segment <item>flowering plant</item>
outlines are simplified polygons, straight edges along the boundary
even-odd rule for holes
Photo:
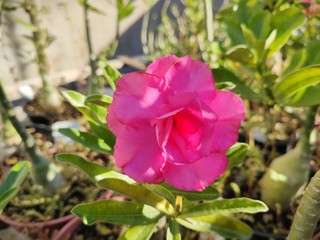
[[[105,154],[114,154],[115,162],[125,174],[120,173],[84,159],[80,156],[65,153],[57,156],[59,160],[76,166],[88,174],[99,187],[115,191],[133,200],[105,200],[77,205],[72,212],[83,219],[86,224],[92,224],[98,221],[123,224],[128,226],[119,239],[149,239],[162,217],[168,218],[167,229],[167,239],[181,239],[179,224],[192,230],[204,232],[214,231],[226,237],[236,237],[242,239],[249,239],[252,233],[250,227],[230,216],[230,213],[244,212],[253,213],[268,210],[262,202],[245,198],[222,199],[218,190],[211,184],[229,168],[240,163],[247,149],[246,144],[235,144],[240,123],[245,117],[245,109],[241,99],[233,93],[215,89],[212,73],[204,63],[192,60],[189,56],[178,58],[174,56],[167,56],[158,59],[149,65],[145,73],[132,73],[122,76],[114,70],[112,74],[117,82],[114,98],[101,95],[85,96],[73,91],[67,91],[63,93],[70,103],[87,117],[92,133],[84,132],[74,129],[60,129],[60,132],[92,149]],[[106,106],[109,112],[106,117]],[[108,126],[104,123],[107,117]],[[116,135],[115,139],[111,131]]]

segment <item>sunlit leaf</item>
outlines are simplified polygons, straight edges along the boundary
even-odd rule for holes
[[[180,216],[182,218],[199,217],[206,216],[214,214],[218,214],[237,213],[242,212],[247,213],[251,213],[264,212],[268,211],[268,207],[262,202],[257,200],[253,200],[248,198],[236,198],[232,199],[228,199],[218,200],[202,203],[195,206],[192,206],[185,208]]]
[[[220,214],[211,214],[213,215],[199,217],[189,218],[184,219],[179,217],[177,218],[177,222],[187,228],[200,232],[215,232],[224,237],[229,238],[241,239],[242,240],[251,239],[252,233],[253,235],[253,230],[246,224],[232,217]]]
[[[272,16],[271,24],[272,28],[276,30],[276,35],[274,41],[270,44],[269,49],[269,55],[273,54],[275,52],[281,48],[287,42],[291,35],[293,30],[303,25],[306,19],[305,15],[298,9],[294,7],[291,7],[277,13],[276,15]]]
[[[166,239],[169,240],[181,240],[181,236],[178,223],[176,221],[174,218],[172,218],[169,220],[169,224],[167,228]]]
[[[273,94],[277,101],[281,102],[286,101],[287,104],[290,104],[286,98],[290,97],[291,96],[295,93],[307,87],[320,83],[320,65],[316,65],[304,68],[303,68],[289,74],[280,79],[273,89]]]
[[[150,223],[152,224],[145,225],[141,225],[133,226],[127,229],[118,239],[119,240],[149,240],[151,237],[153,233],[156,223]]]
[[[17,193],[19,190],[20,186],[25,179],[28,175],[31,167],[31,163],[26,161],[22,161],[13,166],[4,181],[0,188],[0,213],[2,212],[4,208],[11,200]]]
[[[172,205],[163,197],[157,194],[142,186],[135,183],[130,183],[121,179],[117,179],[102,175],[101,177],[102,179],[97,183],[101,188],[110,189],[131,198],[139,203],[149,205],[159,210],[159,211],[168,215],[174,215],[174,209]]]
[[[79,129],[71,128],[61,128],[57,130],[64,135],[75,141],[80,143],[86,147],[87,147],[95,151],[105,154],[109,154],[113,152],[113,150],[110,146],[106,144],[104,140],[92,134],[85,132],[77,130]]]
[[[84,223],[90,225],[99,222],[116,223],[130,225],[140,225],[149,224],[157,221],[162,216],[159,211],[152,207],[146,205],[142,205],[137,203],[124,201],[106,200],[96,201],[96,202],[81,204],[78,205],[72,209],[72,213],[76,215],[82,219]]]
[[[106,108],[110,105],[112,101],[112,97],[104,95],[100,95],[96,94],[95,95],[91,95],[86,98],[85,103],[85,104],[89,102],[105,108]]]
[[[248,145],[244,143],[237,143],[232,146],[232,147],[228,149],[227,154],[226,154],[229,160],[228,169],[231,169],[232,167],[241,165],[248,150]]]

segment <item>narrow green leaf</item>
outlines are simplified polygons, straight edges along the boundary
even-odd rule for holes
[[[88,96],[85,101],[85,104],[89,102],[90,103],[92,103],[102,107],[106,108],[110,105],[112,101],[112,97],[104,95],[95,94],[95,95]]]
[[[253,230],[246,224],[232,217],[220,214],[214,214],[212,215],[200,217],[182,219],[184,218],[177,218],[177,222],[185,227],[195,231],[202,232],[209,232],[213,231],[226,238],[232,238],[244,240],[251,239],[252,233],[253,235]]]
[[[255,92],[244,84],[235,74],[226,69],[222,68],[218,68],[212,70],[214,77],[216,83],[224,82],[227,81],[232,83],[235,84],[235,88],[232,91],[238,94],[242,97],[253,101],[259,101],[265,98],[262,94],[259,94]]]
[[[84,95],[72,90],[64,90],[66,91],[62,91],[62,94],[67,100],[71,105],[77,108],[77,107],[81,107],[85,106],[86,95],[85,97]]]
[[[97,123],[100,124],[105,124],[106,109],[94,104],[87,102],[86,104],[86,96],[82,95],[82,94],[75,91],[69,90],[67,90],[62,92],[62,94],[70,104],[83,114],[88,120],[88,121],[92,121]]]
[[[251,213],[264,212],[268,211],[268,207],[262,202],[258,200],[254,200],[247,198],[235,198],[233,199],[227,199],[211,201],[211,202],[202,203],[198,205],[185,208],[180,216],[182,218],[199,217],[222,213],[226,214],[229,213],[240,213],[238,212]]]
[[[122,76],[120,72],[119,71],[108,64],[103,68],[103,75],[111,89],[114,91],[116,87],[116,84],[119,78]]]
[[[271,25],[276,32],[276,36],[273,42],[270,44],[269,49],[269,55],[271,55],[278,50],[287,42],[291,35],[293,30],[297,29],[298,28],[303,25],[306,19],[305,15],[298,9],[294,7],[291,7],[277,13],[276,15],[272,16],[271,23]]]
[[[20,186],[28,175],[31,167],[31,163],[26,161],[22,161],[13,166],[10,171],[0,188],[0,213],[2,212],[5,207],[18,192],[20,188]]]
[[[168,190],[164,187],[158,184],[142,184],[142,186],[155,193],[163,197],[169,201],[172,205],[175,205],[176,200],[174,195]]]
[[[110,189],[131,198],[139,203],[149,205],[157,209],[161,212],[167,215],[174,215],[174,207],[163,197],[135,183],[130,183],[121,179],[117,179],[106,176],[105,178],[101,174],[101,180],[97,183],[101,188]]]
[[[38,27],[36,26],[35,25],[28,22],[20,18],[16,17],[13,19],[16,19],[14,20],[28,29],[33,32],[35,32],[39,29],[36,28]]]
[[[279,80],[279,81],[275,86],[273,90],[274,97],[275,97],[277,101],[282,102],[286,98],[290,97],[290,96],[304,88],[308,87],[312,85],[320,83],[320,65],[316,65],[304,68],[303,68],[291,73],[288,75]]]
[[[245,64],[253,64],[254,62],[254,55],[250,49],[244,45],[238,45],[233,47],[226,52],[226,58],[227,58],[231,60]]]
[[[232,147],[228,149],[227,154],[226,154],[229,160],[228,169],[231,169],[232,167],[241,165],[248,150],[248,145],[244,143],[237,143],[232,146]]]
[[[214,188],[211,186],[207,187],[204,191],[200,192],[196,191],[185,191],[178,189],[177,189],[170,185],[166,183],[163,183],[162,186],[164,187],[176,196],[182,196],[191,201],[209,200],[213,200],[218,198],[219,196],[220,198],[220,193]]]
[[[92,131],[94,133],[100,138],[104,140],[113,150],[114,148],[115,143],[116,139],[115,136],[108,128],[106,124],[98,124],[97,122],[90,120],[89,119],[89,124]]]
[[[91,225],[97,222],[117,223],[121,224],[132,225],[141,225],[153,223],[158,221],[158,219],[162,216],[159,211],[152,207],[145,205],[138,204],[133,202],[129,202],[123,201],[123,202],[112,200],[103,200],[90,203],[80,204],[76,206],[72,209],[72,213],[81,218],[85,224]]]
[[[86,147],[103,154],[109,154],[113,152],[113,150],[110,146],[106,144],[104,140],[92,134],[85,132],[77,130],[79,129],[71,128],[62,128],[57,130],[59,131],[59,132],[73,140],[80,143]]]
[[[20,187],[20,186],[27,176],[31,167],[31,163],[26,161],[22,161],[14,165],[11,169],[5,180],[1,186],[0,189],[0,195],[8,190],[12,188]]]
[[[100,176],[99,175],[112,171],[104,167],[95,163],[90,162],[79,156],[74,154],[65,153],[61,153],[56,156],[56,159],[62,162],[71,164],[72,165],[78,168],[84,172],[94,181],[96,181],[96,176]]]
[[[289,106],[300,107],[306,107],[320,104],[320,86],[318,85],[314,86],[310,86],[306,88],[302,89],[291,96],[287,98],[282,101],[282,104]]]
[[[83,0],[78,0],[79,4],[83,6],[83,7],[88,9],[89,10],[98,14],[104,15],[105,13],[96,7],[91,4],[90,5],[87,1],[87,3]]]
[[[12,200],[19,191],[19,187],[14,187],[12,188],[11,188],[1,194],[0,195],[0,215],[8,203]]]
[[[179,226],[177,222],[174,218],[171,218],[169,221],[169,226],[168,224],[166,238],[168,240],[181,240],[181,236]]]
[[[150,223],[152,224],[144,225],[139,225],[128,228],[118,239],[119,240],[149,240],[151,237],[153,233],[156,223]]]

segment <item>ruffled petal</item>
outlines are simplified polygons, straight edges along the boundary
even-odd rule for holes
[[[147,66],[146,72],[151,74],[156,75],[159,77],[162,77],[175,62],[179,60],[179,58],[173,55],[169,55],[167,56],[161,57],[152,62],[148,67]]]
[[[125,75],[119,79],[115,93],[113,98],[112,107],[113,114],[111,114],[110,120],[107,116],[107,120],[113,125],[113,121],[112,118],[116,118],[118,120],[123,124],[129,124],[134,121],[145,119],[149,120],[153,118],[157,115],[158,108],[164,103],[164,99],[161,96],[163,90],[162,81],[156,76],[138,72],[136,73],[130,73]],[[109,128],[116,128],[114,125]]]
[[[207,65],[201,62],[192,60],[191,56],[186,56],[181,58],[172,65],[169,69],[164,76],[164,78],[169,87],[168,86],[169,90],[175,93],[192,92],[210,91],[214,90],[214,83],[213,76],[211,71]]]
[[[152,183],[158,183],[163,181],[162,176],[160,170],[163,164],[164,159],[162,156],[161,150],[157,142],[155,129],[147,122],[143,121],[136,125],[136,127],[128,127],[121,132],[118,136],[116,141],[115,150],[115,159],[117,166],[121,167],[123,172],[132,178],[139,182]]]
[[[217,90],[215,91],[205,92],[200,95],[200,99],[212,109],[217,115],[220,121],[221,120],[243,120],[246,118],[245,114],[246,112],[244,104],[241,98],[235,94],[234,93],[221,90]]]
[[[202,158],[197,161],[190,164],[183,164],[168,162],[166,162],[162,170],[164,178],[169,184],[179,189],[190,191],[200,191],[204,190],[207,186],[211,185],[215,180],[223,174],[226,169],[228,164],[228,160],[224,154],[216,153]]]
[[[114,108],[112,104],[108,107],[107,112],[107,119],[106,119],[108,127],[116,136],[125,128],[125,125],[124,125],[118,120],[114,114],[113,108]]]

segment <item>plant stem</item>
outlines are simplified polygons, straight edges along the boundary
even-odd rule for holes
[[[36,182],[44,187],[48,192],[53,193],[64,183],[61,177],[59,172],[55,170],[54,166],[49,162],[49,160],[40,154],[36,146],[35,141],[31,134],[29,134],[25,128],[20,122],[15,115],[13,105],[8,99],[4,91],[1,81],[0,82],[0,105],[6,110],[5,113],[15,129],[20,136],[25,146],[27,154],[28,154],[32,162],[33,173]]]
[[[206,26],[207,38],[208,42],[212,43],[214,39],[213,24],[213,11],[212,0],[205,0],[206,19]]]
[[[36,6],[33,2],[32,0],[26,0],[24,6],[25,10],[29,16],[30,22],[32,25],[36,27],[36,30],[32,32],[32,40],[36,50],[38,67],[38,71],[42,81],[44,89],[48,89],[50,84],[49,85],[49,81],[47,77],[48,70],[47,69],[48,64],[47,57],[45,53],[45,48],[47,43],[45,30],[40,27],[38,16],[38,11],[39,11]]]
[[[306,191],[303,196],[297,210],[289,233],[288,240],[298,240],[311,239],[317,223],[319,219],[320,215],[320,169],[311,180],[306,189]],[[310,134],[314,126],[314,119],[317,112],[318,106],[312,106],[309,110],[306,120],[304,129],[302,133],[303,153],[303,158],[307,159],[310,152],[310,145],[309,140]]]
[[[88,11],[88,0],[84,0],[84,8],[85,26],[87,43],[89,54],[89,59],[91,71],[91,73],[89,77],[89,83],[88,94],[91,94],[98,93],[99,89],[99,80],[97,76],[96,75],[97,68],[96,61],[96,57],[93,50],[91,35],[90,29],[90,25]]]
[[[307,240],[311,239],[315,229],[318,221],[320,217],[320,169],[311,180],[306,189],[306,191],[303,196],[295,214],[293,222],[287,239],[290,240]]]

